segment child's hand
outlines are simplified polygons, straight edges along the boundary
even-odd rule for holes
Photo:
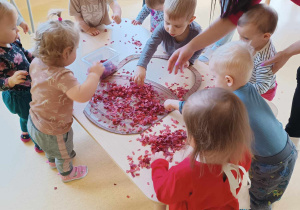
[[[100,31],[97,29],[93,27],[91,27],[85,32],[92,36],[96,36],[100,34]]]
[[[146,76],[146,69],[144,67],[138,66],[137,67],[137,68],[135,72],[135,74],[133,78],[134,81],[137,85],[142,86],[144,85],[144,81]]]
[[[22,28],[25,34],[29,31],[29,27],[27,23],[26,22],[22,22],[19,26]]]
[[[121,22],[121,16],[118,14],[113,14],[112,19],[118,24],[122,23]]]
[[[136,20],[133,20],[132,23],[134,25],[141,25],[142,23]]]
[[[165,159],[166,161],[166,157],[164,155],[163,151],[159,151],[161,152],[157,152],[151,155],[151,161],[154,162],[156,160],[161,159]],[[167,161],[169,161],[168,159]]]
[[[105,68],[102,63],[96,62],[98,63],[96,63],[91,67],[88,69],[88,72],[89,74],[94,73],[98,75],[100,77],[103,73],[105,69]]]
[[[28,72],[24,70],[19,70],[21,71],[17,71],[12,75],[14,76],[9,77],[8,80],[8,84],[10,88],[13,88],[15,85],[20,84],[24,82],[25,82],[26,78],[26,77],[28,74]]]
[[[164,108],[169,111],[178,110],[179,110],[179,102],[181,101],[172,99],[167,99],[164,103]]]

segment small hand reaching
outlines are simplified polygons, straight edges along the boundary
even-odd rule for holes
[[[142,23],[136,20],[133,20],[132,23],[134,25],[141,25]]]
[[[88,73],[90,74],[94,73],[95,74],[99,77],[102,75],[105,69],[105,68],[102,63],[96,62],[98,63],[96,63],[91,67],[88,69]]]
[[[121,16],[118,14],[114,14],[112,17],[113,20],[118,24],[122,23],[121,22]]]
[[[138,86],[142,86],[144,85],[144,81],[146,76],[146,69],[144,67],[138,66],[137,67],[137,68],[135,72],[135,74],[133,78],[133,79],[136,85],[137,84]]]
[[[172,99],[167,99],[164,103],[164,108],[169,111],[178,110],[179,110],[179,102],[181,101]]]
[[[8,84],[10,88],[13,88],[15,85],[20,84],[24,82],[25,82],[26,78],[26,77],[28,74],[28,72],[24,70],[19,70],[21,71],[16,71],[12,76],[8,78]]]

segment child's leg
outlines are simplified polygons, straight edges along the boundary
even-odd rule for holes
[[[290,149],[285,148],[282,152],[277,155],[271,157],[263,158],[262,159],[268,159],[267,163],[262,163],[260,158],[256,158],[252,159],[251,168],[249,172],[251,180],[251,187],[249,191],[250,195],[250,203],[251,209],[259,210],[262,209],[272,209],[271,204],[279,200],[280,200],[288,185],[292,174],[297,157],[297,152],[292,142],[289,139],[287,146]],[[287,151],[290,151],[289,155],[282,161],[279,161],[279,163],[271,164],[268,162],[271,159],[277,159],[281,156],[284,156]]]
[[[289,136],[294,137],[300,137],[300,66],[297,71],[297,86],[294,95],[292,105],[291,112],[288,124],[287,124],[285,129]]]
[[[73,149],[73,132],[72,127],[69,132],[65,134],[61,135],[57,135],[56,138],[58,150],[59,153],[54,157],[56,157],[55,160],[56,166],[58,170],[62,176],[66,176],[70,174],[73,168],[72,161],[72,160],[76,155],[75,151]]]

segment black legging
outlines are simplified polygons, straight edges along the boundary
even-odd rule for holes
[[[300,66],[297,71],[297,86],[294,95],[293,99],[291,112],[288,124],[287,124],[285,129],[287,133],[288,133],[290,137],[300,137]]]

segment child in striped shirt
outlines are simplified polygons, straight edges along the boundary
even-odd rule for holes
[[[274,56],[276,52],[274,45],[272,44],[271,37],[274,32],[276,28],[278,19],[278,15],[276,11],[270,7],[266,5],[262,4],[258,4],[251,8],[248,12],[244,13],[240,19],[239,18],[237,29],[241,40],[248,42],[253,47],[255,51],[254,58],[254,66],[251,78],[249,82],[252,84],[261,96],[270,101],[275,97],[277,87],[276,76],[273,74],[272,69],[273,65],[261,66],[264,61],[268,60]]]

